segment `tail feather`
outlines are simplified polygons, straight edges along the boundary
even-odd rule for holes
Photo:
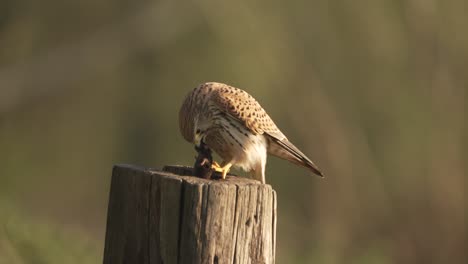
[[[312,161],[295,146],[285,138],[286,139],[280,140],[272,136],[268,136],[269,142],[268,153],[278,157],[289,161],[300,166],[302,166],[308,169],[318,176],[324,177],[323,173],[320,170]]]

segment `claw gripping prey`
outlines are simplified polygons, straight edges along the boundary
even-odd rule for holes
[[[207,145],[201,142],[200,146],[195,146],[195,150],[196,150],[198,154],[195,158],[195,162],[194,167],[195,169],[194,174],[198,177],[207,179],[211,179],[213,175],[213,172],[217,172],[221,174],[221,179],[225,179],[231,168],[232,164],[228,163],[224,165],[220,165],[215,161],[213,159],[211,150],[207,146]]]

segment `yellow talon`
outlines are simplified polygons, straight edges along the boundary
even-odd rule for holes
[[[216,169],[221,169],[221,166],[215,161],[213,161],[212,164],[212,169],[219,171]]]
[[[212,169],[216,171],[221,173],[222,175],[222,179],[226,179],[226,177],[229,171],[230,171],[230,167],[233,165],[230,163],[228,163],[222,167],[216,162],[214,160],[212,163]]]
[[[221,173],[223,172],[223,169],[217,162],[213,161],[211,167],[213,170]]]

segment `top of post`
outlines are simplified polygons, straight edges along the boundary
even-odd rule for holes
[[[220,184],[222,185],[226,184],[228,185],[232,184],[239,185],[263,185],[259,181],[243,177],[235,176],[231,174],[227,175],[226,179],[218,179],[221,177],[215,177],[215,179],[206,179],[194,176],[194,167],[175,165],[169,165],[165,166],[161,169],[153,168],[147,168],[139,166],[126,164],[116,164],[113,168],[114,173],[126,173],[131,172],[136,173],[140,173],[148,175],[154,175],[171,178],[178,179],[185,182],[193,184],[199,184],[216,185]],[[218,174],[215,171],[214,174]]]

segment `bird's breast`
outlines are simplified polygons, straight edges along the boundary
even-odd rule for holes
[[[241,124],[233,121],[230,122],[226,121],[207,130],[205,137],[205,143],[225,161],[231,163],[235,166],[240,167],[245,170],[249,171],[261,164],[266,162],[267,141],[264,135],[253,133]]]

